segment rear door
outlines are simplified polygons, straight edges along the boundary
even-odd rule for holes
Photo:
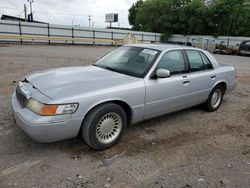
[[[208,58],[202,51],[194,50],[185,50],[185,54],[189,65],[189,72],[187,76],[190,82],[189,86],[190,92],[190,96],[189,100],[191,106],[191,103],[193,105],[201,103],[206,101],[209,95],[216,80],[216,72],[213,68],[211,63]]]

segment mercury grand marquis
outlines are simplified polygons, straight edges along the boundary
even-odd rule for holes
[[[165,114],[194,106],[200,104],[209,112],[216,111],[220,106],[223,99],[223,95],[234,89],[236,85],[236,72],[233,67],[219,64],[209,52],[191,47],[172,45],[140,44],[134,45],[126,45],[118,48],[101,58],[95,63],[90,66],[60,68],[44,71],[37,72],[25,77],[17,86],[11,98],[13,116],[19,126],[31,137],[35,140],[41,142],[53,142],[74,137],[80,135],[89,146],[96,150],[102,150],[110,147],[116,144],[125,132],[127,125]]]

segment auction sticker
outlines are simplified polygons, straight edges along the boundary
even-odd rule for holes
[[[158,51],[147,49],[145,49],[141,52],[148,54],[155,55],[157,52]]]

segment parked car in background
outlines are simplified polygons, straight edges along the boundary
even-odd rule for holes
[[[250,41],[245,41],[241,42],[241,43],[239,47],[239,51],[240,55],[250,55]]]
[[[215,54],[231,55],[238,55],[239,53],[239,44],[237,44],[237,45],[233,47],[228,47],[230,46],[225,45],[225,41],[221,41],[220,43],[215,45],[215,49],[212,52]]]
[[[195,44],[189,41],[185,42],[181,41],[168,41],[165,43],[170,44],[176,44],[186,46],[195,47]]]
[[[194,106],[202,103],[204,107],[208,112],[216,111],[220,106],[223,99],[223,95],[229,92],[235,88],[236,70],[232,67],[218,64],[214,57],[208,52],[200,49],[176,45],[135,44],[137,45],[127,45],[116,49],[100,59],[91,66],[61,68],[37,72],[24,78],[17,86],[12,96],[11,100],[13,116],[19,126],[29,135],[35,140],[41,142],[52,142],[74,137],[80,135],[90,147],[96,150],[102,150],[110,147],[117,143],[125,132],[128,124],[138,122],[165,114]]]

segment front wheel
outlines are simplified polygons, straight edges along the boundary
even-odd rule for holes
[[[216,111],[220,106],[222,102],[224,93],[224,90],[222,86],[216,86],[212,91],[209,96],[208,100],[205,102],[204,106],[206,111],[211,112]]]
[[[126,114],[122,108],[118,105],[113,103],[107,103],[96,107],[89,112],[85,118],[85,119],[82,126],[81,134],[85,142],[92,148],[96,150],[103,150],[110,147],[114,145],[119,141],[126,129],[127,125],[127,118]]]

